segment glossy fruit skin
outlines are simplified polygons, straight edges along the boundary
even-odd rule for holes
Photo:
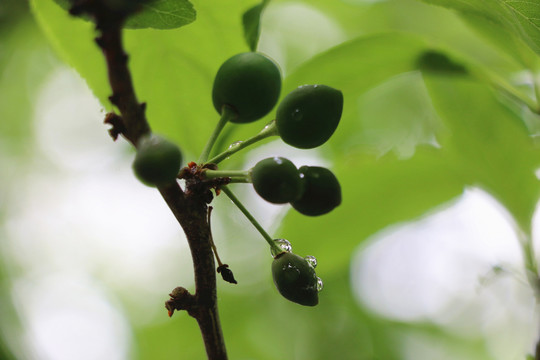
[[[317,216],[325,214],[331,211],[336,207],[341,204],[341,187],[338,180],[332,172],[324,167],[306,166],[302,166],[299,170],[303,178],[304,186],[304,193],[298,200],[291,202],[292,207],[304,215],[313,216]]]
[[[272,272],[274,284],[282,296],[291,301],[306,306],[314,306],[318,304],[317,276],[313,267],[310,266],[304,258],[292,253],[285,252],[275,257],[273,261],[272,266]]]
[[[223,63],[215,76],[212,93],[212,98],[215,109],[221,114],[224,105],[228,105],[236,111],[237,115],[231,122],[240,123],[248,123],[260,119],[270,112],[276,104],[281,90],[281,74],[277,65],[267,57],[259,53],[249,52],[238,54],[230,58]]]
[[[276,125],[280,136],[285,143],[298,148],[307,149],[318,147],[326,142],[332,135],[335,131],[341,118],[343,107],[343,95],[341,91],[325,85],[303,85],[294,90],[284,97],[277,108],[276,119]]]
[[[303,182],[300,176],[300,172],[292,162],[287,159],[280,157],[271,157],[259,161],[251,170],[252,183],[255,190],[262,198],[269,202],[279,204],[287,203],[294,200],[299,199],[303,192]]]
[[[182,161],[182,154],[178,146],[158,135],[152,134],[141,137],[137,144],[137,151],[133,165],[133,169],[138,179],[145,184],[149,186],[160,186],[175,181],[179,171]]]

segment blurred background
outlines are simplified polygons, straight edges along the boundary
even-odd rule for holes
[[[221,257],[232,269],[239,284],[218,283],[221,320],[231,360],[302,359],[439,359],[525,359],[538,338],[538,316],[533,293],[527,283],[516,225],[503,205],[481,186],[461,186],[430,196],[431,202],[401,195],[403,180],[388,169],[418,158],[419,149],[437,148],[445,126],[437,116],[418,71],[405,71],[366,88],[345,106],[357,115],[355,126],[345,124],[332,143],[314,151],[293,150],[279,141],[268,142],[228,161],[228,167],[247,169],[265,156],[286,156],[298,165],[327,165],[343,176],[344,208],[324,218],[302,220],[286,206],[273,206],[259,199],[249,186],[235,185],[236,193],[271,234],[289,239],[298,255],[315,255],[319,263],[317,270],[325,285],[316,308],[305,308],[283,299],[273,287],[270,271],[271,255],[264,241],[227,199],[218,196],[213,205],[213,233]],[[145,187],[131,174],[132,150],[124,140],[112,141],[102,120],[111,105],[103,100],[109,89],[94,85],[107,79],[85,80],[71,67],[78,60],[61,51],[67,40],[55,36],[63,21],[78,21],[87,34],[69,41],[93,48],[91,27],[82,21],[60,18],[61,9],[48,0],[36,0],[32,5],[20,0],[0,0],[0,359],[70,360],[111,359],[204,359],[204,349],[196,322],[183,312],[169,318],[163,304],[172,288],[180,285],[193,290],[191,257],[182,231],[155,189]],[[452,12],[416,1],[337,1],[331,5],[322,1],[274,1],[264,12],[259,50],[271,55],[280,64],[285,75],[302,73],[303,64],[315,55],[364,34],[404,32],[428,35],[435,43],[455,46],[497,69],[509,71],[526,84],[528,80],[517,65],[476,34]],[[240,19],[235,14],[223,24],[235,23],[232,33],[224,35],[218,57],[204,64],[209,73],[197,72],[200,83],[184,83],[183,65],[197,60],[189,47],[170,79],[159,77],[152,67],[161,65],[136,56],[136,32],[129,33],[126,43],[134,65],[137,90],[148,101],[151,125],[180,144],[188,160],[196,157],[217,116],[206,98],[197,103],[184,97],[186,86],[196,95],[208,92],[215,66],[234,53],[246,49],[239,34]],[[165,91],[182,100],[187,110],[169,109],[154,99]],[[380,192],[382,207],[361,201],[365,197],[356,187],[379,184],[383,190],[365,189],[366,193]],[[174,38],[183,30],[141,32],[142,42],[159,35]],[[389,213],[400,210],[400,214],[378,223],[364,213],[377,212]],[[185,125],[202,122],[202,135],[182,134]],[[203,27],[208,5],[194,1]],[[239,130],[230,132],[223,146],[246,136]],[[86,61],[104,74],[102,64],[89,57]],[[59,16],[58,22],[45,27],[47,17]],[[414,176],[425,176],[420,159]],[[528,114],[533,134],[537,119]],[[400,47],[384,50],[386,58]],[[353,177],[345,174],[358,163]],[[163,53],[166,61],[177,53]],[[207,110],[196,113],[199,105]]]

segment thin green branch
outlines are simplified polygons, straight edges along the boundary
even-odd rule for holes
[[[274,251],[278,253],[283,251],[274,241],[274,239],[268,234],[251,214],[244,206],[240,201],[232,192],[226,185],[220,188],[231,200],[240,210],[253,225],[259,232],[267,242]]]
[[[537,101],[540,97],[539,98],[537,94],[537,100],[533,99],[526,94],[519,90],[505,79],[497,74],[488,70],[485,68],[477,66],[469,66],[469,70],[473,76],[479,79],[490,83],[503,92],[527,106],[532,112],[536,113],[540,113],[540,109]],[[537,91],[536,82],[535,84],[535,91]]]
[[[244,141],[234,143],[225,151],[207,161],[208,163],[212,163],[217,164],[222,161],[226,159],[235,153],[255,143],[271,136],[279,135],[274,120],[268,124],[256,135]]]
[[[251,183],[251,179],[250,178],[242,177],[230,177],[230,179],[229,183]]]
[[[538,267],[538,263],[535,256],[534,247],[532,236],[528,233],[521,233],[519,236],[524,258],[527,279],[531,287],[534,292],[538,304],[540,304],[540,276]]]
[[[201,164],[206,162],[212,149],[212,148],[216,141],[219,135],[225,126],[229,121],[237,116],[236,112],[229,106],[223,106],[222,113],[221,117],[216,126],[214,130],[208,140],[199,158],[199,163]]]
[[[227,178],[227,177],[232,178],[242,178],[246,180],[245,182],[251,182],[250,171],[242,170],[217,170],[205,169],[202,173],[206,179]]]
[[[532,76],[534,90],[537,104],[540,104],[540,74],[539,74],[535,71],[533,71]],[[537,105],[537,109],[535,113],[540,114],[540,105]]]

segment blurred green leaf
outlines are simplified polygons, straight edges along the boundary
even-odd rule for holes
[[[399,348],[387,344],[396,341],[396,334],[392,324],[380,319],[359,307],[351,293],[347,269],[332,276],[323,273],[325,288],[320,295],[320,303],[315,307],[304,307],[284,299],[277,291],[272,283],[270,271],[271,258],[265,252],[265,258],[256,261],[266,262],[267,280],[247,287],[251,292],[245,293],[246,284],[238,283],[244,289],[238,289],[220,298],[220,313],[230,358],[239,359],[273,360],[280,359],[311,360],[326,360],[336,358],[336,348],[339,348],[339,359],[347,360],[372,359],[399,360]],[[244,291],[243,295],[237,292]]]
[[[187,0],[154,0],[150,1],[142,1],[141,10],[129,17],[125,24],[125,28],[132,29],[142,29],[146,28],[163,29],[174,29],[192,23],[196,18],[196,12],[191,3]],[[64,9],[69,10],[71,6],[70,0],[53,0]]]
[[[163,310],[162,317],[145,326],[136,327],[134,334],[134,350],[135,356],[132,358],[141,359],[166,360],[171,359],[171,354],[181,354],[181,358],[190,359],[201,359],[205,357],[205,351],[204,346],[197,323],[194,319],[188,316],[186,312],[176,312],[172,318],[168,318],[166,310]]]
[[[218,2],[208,3],[204,1],[194,2],[199,14],[198,20],[188,27],[162,32],[149,29],[124,31],[125,46],[130,56],[130,67],[133,76],[135,89],[140,100],[148,103],[147,116],[154,131],[158,132],[177,142],[188,156],[194,156],[201,151],[208,135],[219,118],[211,103],[211,88],[214,76],[221,63],[232,55],[246,50],[240,16],[252,1],[242,0],[230,3]],[[113,109],[107,98],[110,93],[103,56],[92,40],[95,35],[91,24],[72,18],[52,2],[33,0],[32,8],[48,37],[63,58],[79,72],[102,103],[109,110]]]
[[[524,231],[529,231],[533,213],[540,194],[539,182],[535,175],[535,171],[538,165],[538,154],[519,115],[509,109],[498,99],[496,94],[486,84],[482,84],[467,78],[424,75],[436,109],[449,131],[449,136],[441,139],[442,149],[447,155],[448,166],[462,174],[464,182],[471,185],[479,185],[499,199],[511,213]]]
[[[29,16],[6,28],[0,27],[0,120],[0,147],[5,155],[13,155],[30,154],[32,149],[32,143],[28,141],[34,132],[32,126],[33,104],[42,84],[46,80],[56,63],[49,55],[50,49],[46,44],[43,36]]]
[[[244,28],[244,36],[247,43],[251,51],[256,51],[259,39],[260,33],[260,24],[262,13],[265,8],[269,2],[269,0],[263,0],[260,4],[256,5],[249,9],[244,13],[242,17],[242,21]]]
[[[187,0],[155,0],[149,3],[143,3],[143,9],[139,12],[130,17],[126,23],[126,28],[135,29],[151,28],[158,29],[174,29],[192,23],[196,18],[196,12],[191,2]]]
[[[540,54],[540,4],[532,1],[525,1],[495,0],[491,1],[473,0],[468,1],[448,0],[422,0],[429,3],[442,6],[456,10],[474,24],[475,23],[484,28],[486,34],[493,38],[495,41],[500,42],[501,36],[507,44],[511,40],[507,38],[507,34],[511,34],[525,43],[538,54]]]

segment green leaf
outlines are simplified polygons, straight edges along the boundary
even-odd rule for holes
[[[457,11],[470,22],[483,28],[485,33],[499,43],[501,39],[515,50],[520,46],[515,44],[509,45],[507,37],[509,34],[522,41],[538,54],[540,54],[540,6],[539,2],[519,0],[493,0],[489,1],[477,0],[464,1],[458,0],[422,0],[429,3],[446,7]]]
[[[196,12],[191,2],[187,0],[155,0],[147,4],[143,3],[141,11],[130,17],[126,23],[126,28],[133,29],[153,28],[156,29],[172,29],[181,27],[191,23],[196,20]]]
[[[229,3],[214,0],[210,3],[204,1],[194,2],[198,10],[199,20],[189,26],[164,32],[147,29],[124,32],[124,44],[129,57],[129,63],[138,99],[147,103],[147,117],[153,130],[176,142],[188,158],[198,156],[219,118],[211,102],[211,90],[214,76],[221,64],[233,54],[246,51],[242,27],[238,19],[252,1],[246,0],[240,0]],[[92,24],[70,17],[67,13],[50,1],[40,1],[34,0],[30,3],[39,23],[62,58],[75,68],[85,80],[107,110],[113,110],[108,98],[111,93],[103,55],[93,41],[95,34]]]
[[[465,77],[443,77],[424,74],[426,82],[435,107],[448,131],[448,136],[439,139],[443,150],[447,154],[448,166],[454,167],[461,174],[465,183],[484,188],[498,199],[511,213],[523,231],[530,231],[531,220],[540,194],[540,185],[535,173],[538,163],[538,154],[524,124],[519,115],[512,111],[501,102],[489,86]]]
[[[142,9],[130,17],[125,24],[125,28],[132,29],[142,29],[146,28],[163,29],[174,29],[192,23],[196,18],[196,12],[192,4],[187,0],[153,0],[151,1],[144,1],[141,5]],[[71,0],[53,0],[65,10],[69,10],[71,6]],[[86,16],[82,18],[89,20]]]
[[[260,33],[260,23],[262,12],[269,2],[269,0],[264,0],[259,4],[254,6],[245,12],[242,17],[242,21],[244,28],[244,36],[247,43],[251,51],[256,51],[259,39]]]

